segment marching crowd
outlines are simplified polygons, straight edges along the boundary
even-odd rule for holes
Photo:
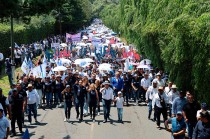
[[[75,108],[76,114],[76,118],[79,122],[83,122],[83,117],[90,116],[94,123],[101,114],[101,105],[103,109],[104,124],[109,120],[112,120],[110,112],[111,106],[116,107],[118,115],[118,122],[123,123],[123,106],[139,106],[140,102],[148,106],[148,119],[156,122],[157,128],[161,129],[160,115],[162,114],[164,122],[164,126],[168,131],[172,132],[172,138],[177,139],[185,139],[185,132],[187,131],[189,139],[210,139],[210,114],[207,109],[207,104],[203,102],[201,105],[195,100],[192,92],[188,91],[183,91],[177,88],[173,82],[168,81],[168,75],[161,70],[153,67],[147,68],[138,68],[134,63],[132,68],[128,70],[125,70],[122,61],[118,61],[112,57],[108,59],[104,58],[101,63],[110,63],[112,71],[102,71],[98,69],[99,64],[97,60],[93,58],[93,62],[87,66],[78,68],[72,65],[66,66],[67,70],[53,71],[53,67],[56,67],[56,63],[52,61],[47,63],[46,72],[46,77],[35,76],[31,73],[27,75],[23,74],[18,80],[16,84],[11,81],[11,89],[8,93],[8,97],[3,95],[2,89],[0,89],[0,138],[7,138],[9,134],[9,123],[6,117],[8,117],[11,121],[11,137],[16,135],[15,125],[16,121],[21,134],[24,123],[24,118],[27,114],[29,123],[33,123],[32,116],[33,112],[34,121],[37,122],[37,109],[54,108],[59,108],[64,107],[65,117],[64,121],[71,121],[71,114],[72,108]],[[40,57],[38,65],[43,62]],[[169,127],[169,123],[171,123],[171,128]]]

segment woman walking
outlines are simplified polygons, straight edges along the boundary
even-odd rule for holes
[[[102,102],[102,94],[100,92],[100,82],[101,81],[97,80],[95,82],[96,92],[97,90],[99,100],[98,103],[97,107],[98,111],[98,117],[100,114],[100,102]]]
[[[89,91],[90,97],[89,107],[90,109],[90,114],[91,120],[92,118],[94,123],[95,121],[96,107],[97,104],[99,100],[98,93],[96,89],[94,84],[91,84],[90,87]]]
[[[65,116],[64,122],[69,121],[70,121],[70,116],[71,110],[73,99],[73,93],[72,93],[70,85],[66,85],[66,88],[61,92],[63,96],[64,100],[64,104]]]

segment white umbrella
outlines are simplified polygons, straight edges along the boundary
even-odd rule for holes
[[[65,43],[61,43],[60,46],[65,47],[67,47],[67,44]]]
[[[71,63],[72,62],[68,59],[63,58],[59,59],[62,61],[62,64],[66,64],[70,65]]]
[[[58,66],[54,68],[53,71],[66,71],[68,69],[66,67],[62,66]]]
[[[145,63],[144,62],[146,61],[146,65],[147,65],[151,64],[151,60],[147,59],[143,59],[140,63],[142,65],[144,65]]]
[[[93,62],[95,61],[90,58],[85,58],[84,60],[87,62]]]
[[[88,37],[87,36],[83,36],[83,40],[88,40]]]
[[[151,68],[147,65],[139,65],[137,68],[149,69]]]
[[[98,69],[101,70],[111,71],[112,69],[111,70],[111,65],[107,63],[103,63],[101,64],[100,64]]]
[[[88,63],[85,59],[76,59],[74,63],[75,64],[80,65],[78,66],[82,67]]]

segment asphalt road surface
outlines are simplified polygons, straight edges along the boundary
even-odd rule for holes
[[[152,121],[147,119],[147,106],[132,106],[132,105],[128,107],[125,106],[123,110],[123,119],[124,123],[118,123],[117,118],[118,120],[117,113],[117,108],[112,106],[111,111],[111,119],[113,120],[106,122],[108,123],[103,123],[103,114],[101,111],[101,115],[96,117],[95,123],[93,123],[89,116],[84,117],[84,121],[80,123],[76,118],[76,112],[74,106],[71,110],[71,115],[70,122],[63,122],[65,116],[63,108],[43,109],[38,109],[38,119],[39,123],[35,123],[33,118],[31,126],[27,121],[27,117],[25,117],[26,121],[25,124],[29,131],[30,137],[32,139],[170,139],[170,133],[163,129],[160,130],[156,128],[156,124]],[[18,128],[16,128],[17,136],[12,138],[18,139],[22,137],[18,132]],[[164,127],[163,123],[161,123],[161,127]],[[22,130],[25,131],[25,128]]]

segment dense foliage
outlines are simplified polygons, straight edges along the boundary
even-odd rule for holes
[[[134,43],[138,48],[140,52],[144,54],[154,62],[154,64],[170,72],[170,80],[174,81],[178,85],[180,89],[186,90],[190,90],[196,94],[200,101],[208,101],[210,105],[210,90],[209,86],[210,80],[209,76],[210,72],[209,58],[210,58],[210,0],[120,0],[119,4],[112,1],[106,6],[101,9],[99,14],[107,26],[122,34],[127,39],[129,43]]]

